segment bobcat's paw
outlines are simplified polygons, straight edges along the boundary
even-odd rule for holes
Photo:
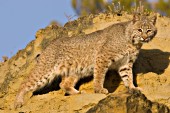
[[[95,94],[96,93],[108,94],[109,93],[107,89],[106,88],[102,88],[98,90],[95,90]]]
[[[15,109],[20,108],[23,106],[24,102],[22,101],[18,101],[20,100],[16,101],[15,100],[14,107]]]

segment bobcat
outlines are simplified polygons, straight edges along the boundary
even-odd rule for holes
[[[156,19],[156,15],[150,17],[143,15],[134,14],[133,18],[131,21],[119,23],[110,26],[102,30],[83,36],[79,36],[68,38],[62,38],[56,39],[43,51],[38,60],[37,64],[30,74],[27,80],[21,84],[20,88],[15,101],[14,107],[17,108],[22,106],[24,102],[24,95],[29,91],[35,91],[39,89],[52,82],[56,76],[61,76],[62,80],[60,84],[60,88],[69,94],[76,94],[82,93],[74,88],[74,87],[77,82],[80,78],[86,77],[94,74],[94,93],[102,93],[107,94],[108,90],[103,87],[106,72],[112,69],[116,70],[119,74],[123,81],[125,86],[130,89],[137,89],[139,88],[134,86],[133,81],[132,67],[139,53],[139,51],[143,43],[148,42],[153,39],[157,32],[157,28],[155,27]]]

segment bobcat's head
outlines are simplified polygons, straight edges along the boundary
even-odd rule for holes
[[[153,38],[156,34],[157,32],[157,28],[155,27],[156,19],[156,15],[151,17],[144,16],[138,15],[134,15],[132,22],[131,31],[131,36],[132,42],[134,45],[141,44],[147,42],[148,42],[153,39]]]

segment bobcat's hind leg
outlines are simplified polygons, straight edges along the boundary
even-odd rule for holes
[[[75,85],[79,79],[78,76],[69,76],[67,77],[62,77],[62,80],[60,84],[60,88],[66,92],[67,93],[71,95],[74,94],[78,94],[81,92],[74,88]]]
[[[28,82],[27,83],[23,83],[20,87],[18,94],[17,93],[16,98],[14,104],[14,108],[16,109],[22,107],[24,103],[24,98],[25,94],[29,92],[29,91],[33,91],[32,92],[36,89],[35,88],[31,88],[30,85],[32,83]]]
[[[24,103],[24,96],[27,91],[26,90],[22,90],[17,94],[16,99],[14,103],[14,108],[16,109],[22,107]]]

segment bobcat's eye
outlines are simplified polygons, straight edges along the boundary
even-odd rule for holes
[[[149,30],[148,28],[147,33],[151,32],[150,28]]]
[[[142,29],[138,29],[139,33],[140,32],[144,31]]]

